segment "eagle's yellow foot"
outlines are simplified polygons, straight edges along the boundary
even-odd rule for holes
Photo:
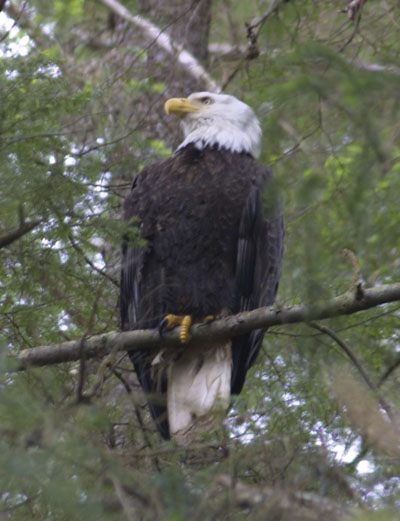
[[[189,334],[189,330],[193,320],[191,315],[185,315],[182,320],[179,336],[181,343],[186,343],[188,342]]]
[[[183,315],[167,314],[161,322],[159,328],[160,335],[162,336],[162,334],[165,329],[169,330],[176,326],[180,326],[179,338],[181,343],[187,343],[189,338],[189,332],[193,319],[191,315]]]

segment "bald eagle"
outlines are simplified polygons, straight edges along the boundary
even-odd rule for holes
[[[134,178],[131,190],[124,203],[124,219],[139,227],[143,244],[135,245],[126,240],[123,245],[120,300],[122,330],[160,327],[160,331],[179,325],[181,344],[178,348],[160,348],[153,350],[136,350],[129,353],[139,381],[146,395],[151,414],[163,439],[173,438],[180,444],[188,444],[198,432],[212,429],[221,413],[229,406],[230,394],[240,394],[248,370],[258,355],[265,332],[262,328],[227,340],[211,340],[206,344],[186,343],[191,323],[202,322],[273,303],[277,293],[282,258],[283,226],[276,188],[272,183],[270,169],[254,161],[260,154],[261,132],[259,121],[249,106],[230,95],[199,92],[184,98],[171,98],[165,104],[165,112],[180,117],[184,140],[170,158],[147,166]]]

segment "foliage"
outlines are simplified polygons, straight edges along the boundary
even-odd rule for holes
[[[242,394],[235,398],[224,426],[184,450],[157,438],[129,362],[114,355],[104,361],[73,363],[17,374],[7,372],[0,358],[0,515],[12,520],[135,519],[227,519],[322,519],[341,519],[346,515],[358,521],[395,519],[399,503],[399,436],[395,426],[399,411],[398,303],[352,316],[332,319],[326,325],[346,343],[377,389],[372,393],[334,338],[305,324],[272,328]],[[0,250],[0,346],[2,354],[118,329],[118,273],[120,237],[127,231],[120,221],[121,203],[133,173],[154,158],[164,157],[176,143],[177,129],[159,113],[165,96],[187,94],[177,88],[192,88],[192,82],[158,50],[156,42],[143,40],[128,23],[114,18],[94,0],[49,3],[36,0],[27,11],[22,2],[14,5],[27,16],[16,17],[17,28],[0,40],[0,238],[33,222],[33,229]],[[264,129],[263,160],[271,164],[280,187],[286,223],[285,258],[278,305],[313,301],[343,292],[361,279],[368,285],[399,281],[398,196],[400,189],[398,30],[398,1],[367,2],[353,22],[339,12],[346,2],[282,1],[260,22],[273,3],[217,1],[212,5],[210,38],[213,43],[229,43],[233,52],[211,54],[208,71],[229,90],[256,108]],[[254,26],[259,56],[245,60],[239,48],[247,44],[243,19]],[[22,53],[13,46],[29,35],[29,46]],[[136,2],[124,2],[134,13]]]

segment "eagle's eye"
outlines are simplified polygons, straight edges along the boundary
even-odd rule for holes
[[[209,97],[202,97],[200,101],[205,105],[209,105],[213,103],[213,100]]]

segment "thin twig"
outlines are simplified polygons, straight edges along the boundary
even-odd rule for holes
[[[80,254],[85,261],[93,270],[97,272],[101,275],[108,280],[118,288],[119,288],[119,283],[111,276],[106,272],[99,268],[95,266],[93,262],[88,258],[80,247],[75,241],[71,235],[69,235],[69,241],[74,249]]]
[[[339,50],[340,53],[344,51],[348,45],[352,42],[354,38],[359,31],[360,21],[361,21],[361,17],[359,14],[356,19],[354,27],[352,33],[348,39]]]
[[[275,159],[270,162],[271,166],[275,164],[281,160],[285,157],[287,157],[293,154],[296,150],[300,148],[303,143],[307,139],[312,136],[321,129],[321,124],[317,125],[314,129],[303,135],[298,139],[296,143],[286,150],[279,156]]]
[[[128,394],[130,394],[133,392],[129,383],[124,377],[116,368],[112,366],[110,369],[113,374],[120,380],[125,389]]]
[[[27,2],[27,0],[25,0],[25,1],[20,9],[20,12],[19,12],[14,20],[14,22],[9,30],[0,38],[0,42],[4,41],[10,34],[12,30],[17,24],[19,19],[25,10]],[[0,13],[5,8],[5,4],[7,0],[1,0],[0,5]]]
[[[311,327],[331,337],[343,350],[350,359],[361,375],[364,380],[367,384],[369,388],[375,392],[377,391],[377,388],[370,379],[368,375],[363,368],[361,364],[348,345],[331,329],[314,321],[312,321],[307,324]]]
[[[76,395],[76,403],[86,400],[91,397],[84,396],[83,391],[85,376],[86,362],[85,343],[88,336],[90,332],[93,328],[94,322],[98,307],[98,303],[103,290],[103,285],[99,285],[96,294],[89,319],[87,329],[81,338],[79,342],[79,375],[77,388]],[[111,353],[113,352],[115,348],[111,349]]]
[[[222,84],[221,89],[224,90],[242,68],[245,65],[251,60],[257,58],[260,54],[257,41],[262,26],[267,19],[273,14],[277,13],[281,5],[286,0],[275,0],[271,7],[261,16],[254,19],[250,24],[246,23],[246,36],[249,43],[243,53],[243,57],[235,67],[229,74]]]
[[[103,385],[106,378],[105,373],[107,368],[111,369],[111,372],[113,372],[112,369],[115,362],[115,356],[118,350],[116,344],[108,356],[103,359],[97,371],[96,378],[93,384],[90,388],[85,394],[85,399],[90,400],[99,390]]]
[[[395,370],[399,367],[400,367],[400,357],[398,357],[386,370],[379,380],[379,381],[377,385],[379,388]]]
[[[353,251],[347,248],[346,248],[344,249],[343,250],[343,254],[350,259],[351,262],[353,267],[353,277],[352,281],[350,285],[350,289],[355,289],[356,285],[360,280],[360,271],[361,273],[359,262],[356,256]]]
[[[380,405],[386,412],[389,418],[395,423],[395,419],[393,413],[389,405],[380,394],[378,388],[372,381],[362,366],[362,365],[350,348],[334,331],[326,326],[316,323],[318,322],[311,321],[308,325],[313,328],[318,330],[323,333],[329,336],[340,346],[350,359],[358,371],[369,388],[373,391],[377,398]]]
[[[247,25],[248,32],[254,33],[256,39],[257,38],[262,27],[266,20],[272,15],[278,12],[280,7],[286,0],[275,0],[270,7],[266,10],[264,14],[260,16],[253,19],[251,23]]]

